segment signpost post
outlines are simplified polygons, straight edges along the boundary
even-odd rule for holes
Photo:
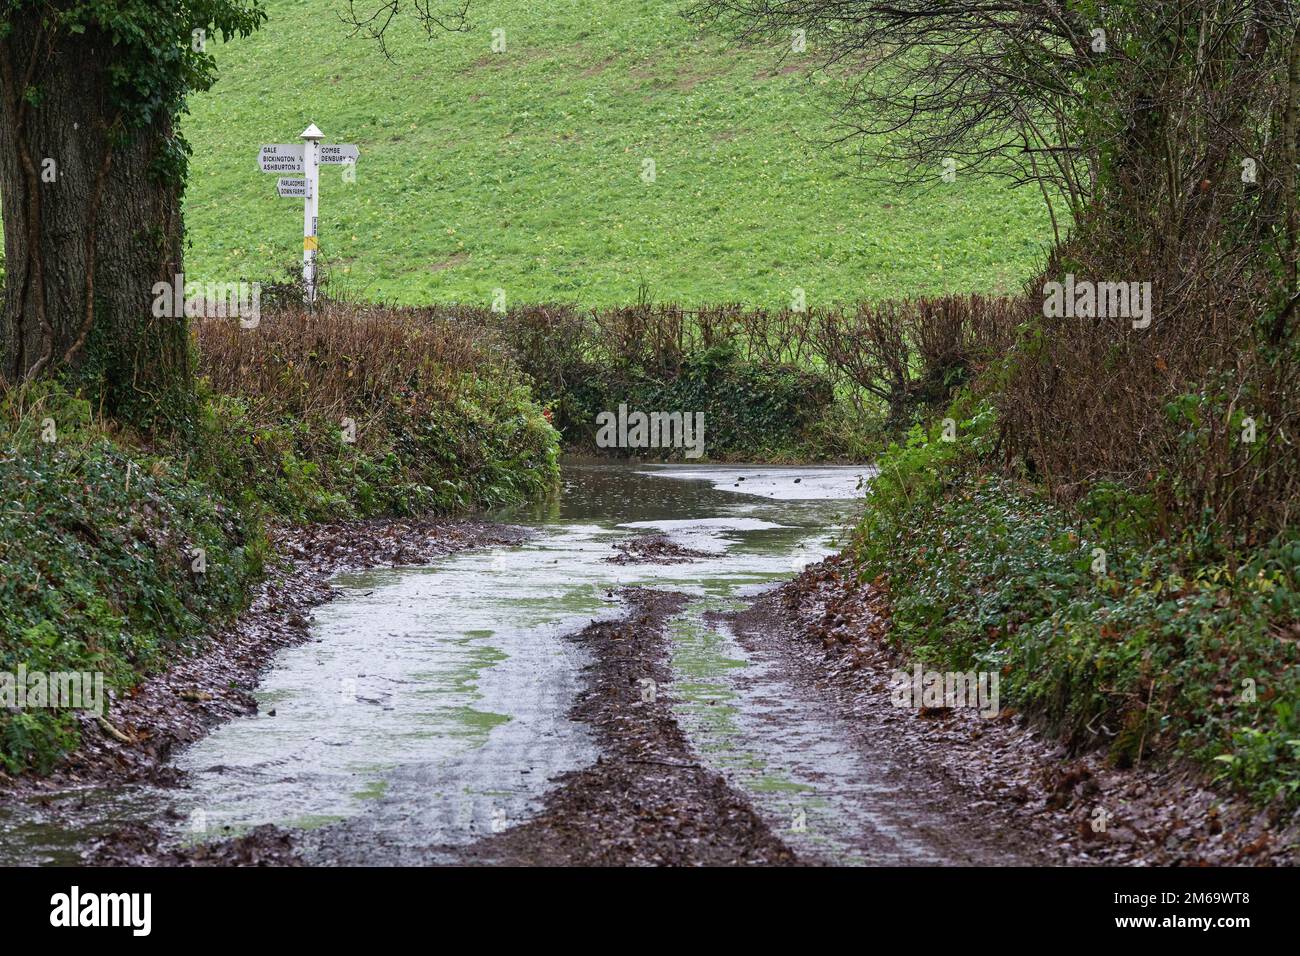
[[[319,175],[320,164],[335,165],[354,164],[360,154],[357,146],[350,144],[322,145],[323,133],[312,123],[301,135],[304,144],[285,144],[263,145],[259,153],[259,166],[262,172],[299,174],[293,177],[281,176],[277,182],[277,194],[282,197],[296,197],[304,199],[303,266],[304,298],[305,304],[312,305],[316,302],[317,282]]]
[[[306,194],[304,204],[303,280],[304,284],[304,300],[309,305],[314,305],[316,296],[316,259],[318,248],[318,192],[320,141],[324,136],[314,123],[300,134],[305,141],[303,168],[305,175]]]

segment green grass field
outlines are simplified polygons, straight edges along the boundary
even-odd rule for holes
[[[254,37],[217,47],[221,76],[213,91],[193,100],[184,128],[195,150],[186,210],[189,277],[208,280],[267,279],[301,256],[301,200],[277,198],[274,176],[257,171],[255,156],[261,143],[293,142],[309,121],[320,125],[328,142],[355,142],[362,150],[354,183],[344,182],[339,166],[322,170],[320,233],[335,292],[402,303],[489,302],[494,288],[504,288],[508,303],[562,301],[597,306],[634,302],[642,285],[656,301],[782,306],[800,286],[811,305],[930,292],[1014,288],[1030,274],[1049,231],[1038,193],[971,179],[942,184],[922,194],[902,192],[864,178],[851,157],[821,145],[831,132],[827,80],[804,73],[807,57],[781,60],[779,49],[743,50],[688,25],[669,4],[646,0],[601,0],[547,6],[513,0],[473,0],[473,32],[437,36],[431,43],[409,22],[394,34],[392,62],[338,20],[336,0],[270,0],[270,22]],[[490,52],[494,28],[505,29],[506,53]],[[642,181],[645,159],[655,163],[655,182]]]

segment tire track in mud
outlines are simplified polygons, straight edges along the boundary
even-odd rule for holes
[[[619,593],[627,602],[627,614],[621,619],[595,622],[569,638],[583,646],[593,659],[584,671],[585,685],[569,716],[592,727],[602,754],[591,767],[559,776],[537,816],[457,850],[456,863],[490,865],[791,865],[798,862],[794,852],[778,838],[745,797],[699,761],[672,709],[669,621],[688,601],[683,594],[633,587]]]
[[[746,729],[747,747],[772,763],[763,770],[799,783],[800,831],[789,839],[807,860],[821,864],[956,866],[1045,865],[1060,862],[1058,853],[1037,834],[1017,831],[919,759],[878,711],[887,701],[845,698],[815,652],[820,650],[782,610],[788,585],[763,592],[743,610],[705,616],[716,633],[728,635],[746,656],[746,666],[728,677]],[[758,794],[764,815],[775,824],[788,824],[789,799],[769,800]]]

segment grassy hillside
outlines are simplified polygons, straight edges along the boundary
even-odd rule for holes
[[[253,38],[217,48],[222,77],[212,92],[194,100],[185,128],[195,150],[186,210],[191,278],[261,278],[301,256],[301,202],[276,197],[274,178],[255,169],[259,144],[293,142],[310,121],[320,125],[329,142],[354,142],[363,150],[354,184],[344,183],[337,166],[324,173],[320,230],[323,254],[336,262],[334,280],[355,294],[403,302],[489,302],[494,288],[506,289],[508,305],[544,299],[607,306],[634,301],[643,282],[655,299],[782,306],[795,286],[805,288],[809,304],[947,290],[989,290],[1016,285],[1034,263],[1048,228],[1036,194],[961,179],[919,196],[863,181],[851,158],[816,145],[830,129],[824,80],[804,76],[797,57],[781,62],[781,50],[740,51],[685,24],[672,5],[646,0],[603,0],[547,6],[515,0],[474,0],[474,31],[426,40],[408,23],[394,35],[392,63],[337,20],[338,0],[270,0],[271,21]],[[490,52],[493,28],[505,29],[506,53]],[[641,181],[646,158],[655,160],[656,182]]]

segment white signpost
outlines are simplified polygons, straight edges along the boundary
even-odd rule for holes
[[[300,135],[306,143],[262,145],[259,154],[259,168],[264,173],[301,174],[293,177],[281,176],[277,182],[278,196],[304,199],[303,279],[304,283],[304,301],[310,305],[315,303],[317,289],[316,258],[318,247],[318,212],[319,168],[321,164],[335,165],[354,164],[360,154],[357,146],[349,144],[321,145],[322,133],[313,123]]]

